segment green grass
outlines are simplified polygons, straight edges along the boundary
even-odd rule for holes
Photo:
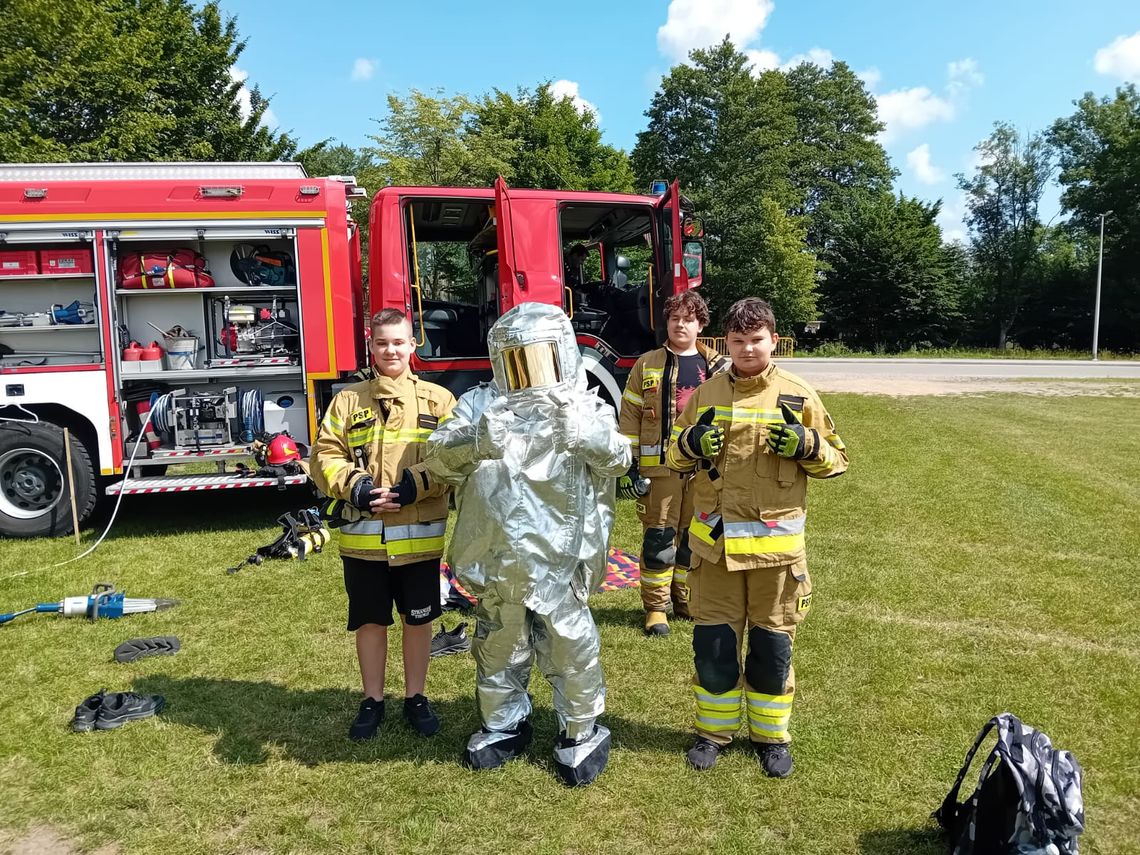
[[[273,536],[272,517],[304,496],[207,496],[126,502],[116,531],[94,556],[79,563],[15,578],[11,574],[75,554],[70,540],[0,545],[0,608],[85,592],[95,581],[112,580],[135,596],[178,596],[184,603],[171,612],[96,623],[31,615],[0,629],[4,673],[0,694],[0,842],[46,827],[88,849],[117,842],[120,852],[634,852],[939,853],[945,851],[928,818],[948,788],[972,738],[990,714],[1009,709],[1075,753],[1086,770],[1087,854],[1140,852],[1134,822],[1140,811],[1140,525],[1140,411],[1135,400],[1020,397],[892,399],[834,395],[827,399],[855,462],[846,477],[812,487],[808,547],[815,589],[813,611],[797,636],[796,775],[784,782],[765,780],[747,750],[730,751],[712,773],[688,772],[682,754],[690,742],[691,627],[676,624],[670,638],[643,639],[635,590],[595,596],[609,690],[606,721],[616,738],[609,770],[585,791],[567,791],[553,779],[549,756],[555,729],[549,687],[535,674],[536,740],[528,759],[494,773],[472,774],[456,762],[465,738],[477,726],[469,655],[434,661],[428,687],[445,721],[433,740],[414,739],[394,715],[373,744],[355,745],[343,738],[360,691],[334,551],[304,563],[272,563],[227,577],[222,571]],[[163,716],[106,733],[72,734],[66,730],[75,703],[101,687],[163,693],[170,704]],[[117,666],[110,652],[127,637],[173,633],[184,643],[180,654]],[[621,503],[615,543],[634,550],[640,537],[629,503]],[[402,693],[400,665],[392,660],[389,696]]]
[[[824,342],[814,347],[796,347],[795,356],[805,357],[924,359],[1013,359],[1036,360],[1091,360],[1091,351],[1085,350],[1045,349],[1027,349],[1016,346],[1004,348],[978,348],[956,347],[912,349],[897,352],[853,350],[841,342]],[[1097,356],[1102,360],[1140,360],[1140,353],[1117,353],[1101,350]]]

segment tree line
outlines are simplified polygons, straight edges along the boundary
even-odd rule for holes
[[[805,324],[820,321],[818,338],[860,349],[892,351],[953,345],[1085,349],[1090,345],[1101,214],[1111,210],[1105,231],[1100,346],[1119,351],[1137,350],[1140,305],[1140,94],[1131,83],[1102,98],[1087,93],[1049,127],[1026,135],[1001,121],[977,146],[976,168],[956,178],[965,202],[966,242],[947,242],[937,221],[942,206],[895,191],[897,173],[879,139],[883,129],[874,98],[844,61],[756,73],[743,53],[727,40],[691,55],[664,75],[646,110],[647,125],[630,153],[604,143],[594,115],[555,95],[549,84],[477,95],[415,91],[387,98],[387,115],[360,146],[330,139],[301,150],[294,135],[265,125],[269,100],[233,73],[246,42],[215,0],[198,7],[185,0],[11,0],[0,7],[6,50],[0,54],[0,160],[32,162],[98,160],[300,160],[312,174],[354,174],[370,189],[390,184],[488,186],[500,173],[514,186],[631,192],[657,178],[678,178],[706,228],[707,294],[716,316],[739,296],[756,293],[772,301],[785,332],[802,338]],[[1050,181],[1060,182],[1063,221],[1043,223],[1039,206]],[[459,260],[443,255],[426,266],[441,278]],[[366,203],[356,217],[367,223]]]

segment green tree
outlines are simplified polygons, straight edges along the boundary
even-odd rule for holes
[[[522,87],[515,96],[498,90],[486,95],[474,106],[466,133],[492,139],[509,141],[509,176],[513,185],[521,187],[628,192],[633,190],[633,175],[626,153],[603,143],[595,116],[589,111],[580,111],[568,97],[554,98],[549,83],[543,83],[532,92]]]
[[[631,158],[640,185],[654,178],[677,178],[703,219],[706,233],[707,283],[701,288],[718,315],[735,299],[751,294],[764,296],[774,304],[783,331],[815,318],[815,258],[806,245],[806,224],[786,213],[803,206],[803,195],[791,184],[791,151],[787,141],[795,137],[795,119],[786,76],[776,71],[752,76],[747,58],[727,40],[712,48],[691,52],[691,64],[675,66],[662,81],[647,112],[648,128],[640,134]]]
[[[1039,202],[1052,172],[1050,148],[1044,135],[1034,134],[1022,139],[1011,124],[998,122],[990,136],[975,147],[980,164],[972,176],[958,175],[958,187],[966,193],[966,222],[969,227],[978,304],[995,329],[997,347],[1004,347],[1021,310],[1030,295],[1034,279],[1033,272],[1044,233],[1039,217]]]
[[[816,258],[806,246],[806,229],[802,219],[789,217],[774,200],[762,198],[740,208],[744,220],[731,241],[722,246],[708,265],[708,278],[716,287],[701,286],[702,293],[709,301],[715,324],[719,326],[719,319],[734,301],[749,296],[761,296],[772,305],[781,334],[793,334],[796,326],[817,317],[816,294]]]
[[[877,105],[860,78],[843,61],[836,61],[826,70],[810,63],[799,64],[786,73],[796,131],[790,139],[792,184],[801,193],[802,205],[794,212],[808,216],[808,242],[818,253],[827,249],[839,214],[857,199],[889,191],[896,174],[877,136],[885,127],[877,116]]]
[[[36,162],[57,161],[268,160],[292,157],[296,147],[294,139],[262,125],[269,102],[254,85],[249,89],[248,114],[238,98],[242,83],[230,74],[246,43],[239,38],[235,18],[223,18],[216,0],[206,3],[199,9],[186,0],[8,0],[0,5],[0,27],[5,45],[0,54],[0,160]]]
[[[1102,347],[1120,350],[1140,349],[1137,331],[1140,327],[1140,93],[1134,84],[1118,87],[1113,96],[1099,99],[1089,92],[1076,102],[1076,112],[1055,122],[1049,136],[1058,153],[1062,207],[1070,214],[1069,227],[1078,245],[1091,246],[1094,254],[1099,243],[1100,213],[1111,211],[1104,229],[1104,263],[1100,341]],[[1085,293],[1085,304],[1091,312],[1093,297],[1091,287]],[[1081,343],[1086,347],[1091,340],[1091,320]],[[1095,255],[1087,263],[1095,268]],[[1095,278],[1095,269],[1088,275]]]
[[[388,114],[380,123],[379,132],[369,138],[375,143],[362,151],[376,161],[378,173],[387,184],[421,186],[489,186],[499,174],[509,175],[511,162],[516,150],[516,142],[493,132],[473,133],[469,127],[475,106],[465,95],[446,96],[440,91],[434,97],[413,89],[406,98],[388,96]]]
[[[881,193],[855,200],[832,225],[833,235],[827,257],[831,269],[822,288],[829,334],[839,333],[844,341],[861,348],[901,349],[944,344],[954,341],[959,333],[959,304],[962,264],[960,250],[945,245],[936,220],[941,203],[929,204],[914,198]]]

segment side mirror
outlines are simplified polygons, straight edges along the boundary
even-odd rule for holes
[[[700,241],[686,240],[683,246],[683,261],[689,281],[690,287],[698,287],[703,279],[703,245]]]
[[[618,254],[615,261],[617,270],[627,271],[630,267],[630,261],[626,256]]]

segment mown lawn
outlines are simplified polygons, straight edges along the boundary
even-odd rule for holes
[[[0,610],[83,592],[98,580],[114,581],[131,595],[181,597],[175,611],[96,623],[32,615],[0,628],[0,848],[34,829],[48,829],[83,848],[127,852],[635,852],[936,853],[944,851],[928,817],[946,791],[973,736],[990,714],[1009,709],[1074,752],[1086,769],[1087,853],[1140,852],[1135,822],[1140,803],[1140,400],[1011,396],[890,399],[833,395],[828,400],[855,462],[847,476],[812,488],[809,549],[816,592],[811,615],[797,638],[796,775],[783,783],[763,779],[749,751],[731,751],[709,775],[687,771],[691,630],[682,624],[665,640],[643,639],[635,590],[595,596],[609,687],[607,722],[617,741],[609,770],[592,788],[569,792],[553,778],[548,761],[555,728],[547,684],[535,679],[537,737],[528,761],[478,776],[457,764],[461,746],[476,722],[470,656],[434,661],[428,687],[445,721],[436,739],[414,739],[392,708],[376,742],[357,746],[343,737],[359,694],[335,550],[303,564],[274,563],[226,577],[223,570],[272,537],[272,517],[304,496],[204,497],[126,502],[117,530],[91,559],[14,578],[11,574],[75,554],[72,541],[0,543]],[[105,733],[71,734],[67,728],[75,703],[101,687],[163,693],[170,706],[161,717]],[[116,665],[110,652],[124,638],[176,633],[184,645],[179,655]],[[639,535],[630,505],[622,502],[615,544],[636,550]],[[392,660],[389,696],[402,694],[399,660]]]

